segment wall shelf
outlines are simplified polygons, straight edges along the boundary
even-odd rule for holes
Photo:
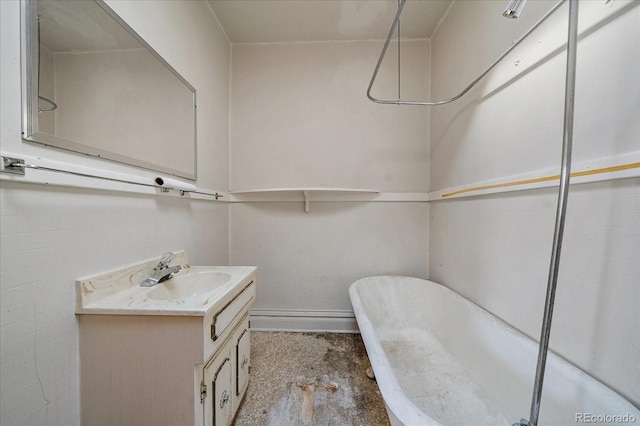
[[[245,201],[299,201],[302,197],[305,207],[305,213],[309,213],[311,199],[314,198],[314,201],[331,201],[335,199],[346,198],[345,195],[361,195],[357,197],[348,197],[348,201],[362,201],[362,194],[370,199],[372,195],[380,194],[379,190],[356,188],[340,188],[318,187],[290,187],[288,188],[270,188],[235,191],[230,192],[234,199],[232,201],[240,202]]]

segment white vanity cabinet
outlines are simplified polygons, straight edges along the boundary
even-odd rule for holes
[[[231,424],[248,386],[250,362],[250,330],[248,313],[256,295],[255,268],[243,267],[247,269],[232,287],[204,309],[181,310],[177,308],[164,314],[158,310],[145,311],[138,306],[129,313],[123,308],[111,313],[104,308],[96,309],[86,303],[78,316],[80,331],[81,420],[83,425],[154,426],[164,425],[171,426],[186,425],[225,426]]]

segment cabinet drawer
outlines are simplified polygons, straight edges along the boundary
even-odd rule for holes
[[[255,284],[252,280],[249,285],[243,290],[241,294],[236,297],[214,316],[211,325],[211,340],[216,341],[224,332],[234,319],[253,299],[255,295]]]

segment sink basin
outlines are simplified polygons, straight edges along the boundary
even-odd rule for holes
[[[170,279],[152,287],[144,287],[139,284],[148,277],[149,270],[157,265],[157,260],[147,261],[82,279],[76,281],[76,314],[128,315],[206,316],[219,309],[240,293],[255,280],[256,266],[221,266],[191,265],[185,252],[177,252],[175,265],[182,265],[182,269]]]
[[[153,287],[146,295],[147,299],[158,300],[176,300],[185,299],[209,293],[219,288],[228,283],[231,279],[231,275],[227,273],[215,271],[204,271],[196,272],[192,271],[184,275],[178,275],[168,280]]]

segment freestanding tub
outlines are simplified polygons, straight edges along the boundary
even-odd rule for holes
[[[427,280],[394,276],[381,276],[361,279],[352,284],[349,292],[356,318],[392,425],[509,425],[528,417],[538,349],[537,343],[512,328],[507,324],[444,286]],[[584,423],[640,423],[640,411],[625,399],[581,370],[549,351],[538,425],[574,425]]]

